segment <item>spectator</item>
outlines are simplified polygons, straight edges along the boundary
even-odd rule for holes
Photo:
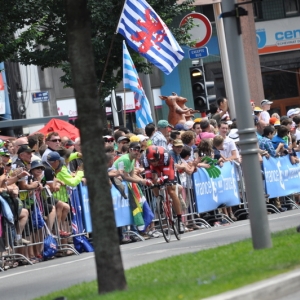
[[[191,155],[189,159],[190,162],[194,161],[195,157],[194,156],[194,149],[196,149],[195,142],[195,133],[192,131],[186,131],[181,135],[181,139],[184,145],[190,147],[191,151]]]
[[[263,132],[264,128],[269,124],[265,122],[266,121],[256,119],[255,123],[256,125],[256,133],[258,141],[262,138],[262,137]]]
[[[28,141],[27,137],[21,137],[14,141],[14,143],[15,155],[11,156],[12,162],[13,163],[15,162],[18,157],[18,156],[17,152],[20,146],[23,145],[28,145]]]
[[[295,123],[295,130],[296,142],[298,143],[299,140],[300,142],[300,116],[298,115],[296,115],[293,119],[293,120]]]
[[[210,109],[212,116],[211,118],[216,120],[218,125],[224,115],[227,113],[228,107],[227,99],[223,97],[221,97],[217,99],[217,103],[218,107],[214,106],[216,105],[212,105],[211,104]]]
[[[43,154],[42,159],[42,161],[47,161],[47,156],[50,152],[55,151],[60,147],[61,147],[61,139],[58,133],[56,132],[50,132],[46,137],[46,142],[45,142],[48,147],[47,148]]]
[[[39,141],[37,136],[35,135],[30,135],[32,136],[28,136],[28,144],[30,148],[34,150],[34,153],[33,151],[31,161],[38,160],[42,159],[41,158],[39,151]]]
[[[208,120],[201,120],[200,124],[202,132],[199,135],[200,140],[205,139],[212,138],[216,135],[213,133],[211,133],[211,131],[210,124]]]
[[[169,128],[173,128],[174,127],[167,122],[169,121],[164,120],[160,120],[157,125],[157,130],[151,137],[152,145],[165,147],[163,148],[168,149],[167,144],[167,140],[169,137]]]
[[[270,115],[268,111],[270,110],[270,107],[273,102],[266,99],[265,99],[261,101],[261,107],[263,111],[261,112],[259,120],[261,120],[265,122],[267,126],[268,123],[269,124]]]
[[[277,129],[277,135],[276,135],[272,138],[272,142],[275,149],[279,146],[280,143],[282,143],[284,144],[284,148],[281,153],[286,154],[288,154],[288,150],[290,145],[290,149],[291,148],[291,144],[289,145],[286,143],[286,139],[284,139],[288,134],[288,129],[286,126],[282,125],[279,125]]]
[[[168,148],[168,150],[172,150],[173,148],[173,144],[174,140],[179,139],[180,139],[180,132],[176,130],[172,130],[170,133]]]
[[[270,156],[274,157],[279,156],[284,147],[284,143],[279,143],[277,147],[278,148],[274,148],[272,141],[273,138],[276,132],[274,127],[272,126],[266,126],[264,129],[262,137],[259,141],[259,148],[262,150],[267,151]]]
[[[200,122],[195,122],[193,125],[192,129],[195,133],[196,136],[200,134],[201,133],[201,129]]]
[[[123,154],[122,152],[122,148],[124,145],[128,145],[130,141],[130,139],[128,137],[124,136],[120,136],[117,141],[117,151],[116,149],[117,156],[121,156]]]

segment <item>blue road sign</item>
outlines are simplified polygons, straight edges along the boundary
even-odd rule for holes
[[[40,92],[32,93],[32,99],[33,103],[44,102],[49,101],[49,92],[47,91],[43,91],[45,92]]]
[[[199,58],[203,58],[209,56],[208,49],[207,47],[201,47],[203,48],[198,48],[190,50],[189,51],[189,58],[192,59]]]

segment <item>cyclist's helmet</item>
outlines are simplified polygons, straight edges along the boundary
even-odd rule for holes
[[[159,150],[157,146],[152,145],[150,146],[146,149],[146,156],[147,160],[151,162],[152,160],[152,162],[157,161],[160,159],[160,155]]]

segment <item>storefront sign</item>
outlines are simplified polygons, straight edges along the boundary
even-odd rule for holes
[[[280,52],[291,51],[300,49],[300,27],[299,16],[294,18],[286,18],[272,21],[260,22],[255,22],[258,51],[260,55],[265,54],[276,53]]]
[[[66,99],[64,100],[58,100],[57,103],[57,107],[58,115],[67,115],[71,118],[77,117],[77,109],[76,100],[74,99]]]

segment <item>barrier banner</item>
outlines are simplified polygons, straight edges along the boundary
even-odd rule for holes
[[[282,157],[274,158],[270,157],[269,159],[263,158],[263,166],[265,178],[266,189],[266,193],[270,195],[270,198],[285,196],[295,193],[299,192],[300,164],[291,164],[289,156],[284,156]]]
[[[91,214],[90,211],[89,199],[87,186],[80,183],[78,187],[81,204],[83,220],[84,227],[86,232],[92,232]]]
[[[206,212],[217,209],[219,206],[223,205],[230,206],[239,205],[240,201],[238,185],[234,164],[230,162],[224,163],[222,168],[216,166],[221,172],[220,176],[216,178],[210,178],[205,168],[198,168],[197,172],[193,173],[194,191],[197,208],[198,213]]]
[[[82,215],[81,202],[79,198],[78,188],[76,187],[74,188],[69,188],[68,191],[70,198],[72,214],[72,224],[73,234],[82,233],[84,232],[84,229],[82,219]]]
[[[124,199],[114,185],[112,185],[111,192],[112,199],[116,225],[118,227],[134,224],[132,215],[131,210],[129,204],[129,199]],[[84,224],[86,232],[92,232],[92,227],[90,209],[88,192],[87,187],[80,184],[80,192],[81,204],[83,215]],[[122,182],[125,188],[125,194],[128,195],[128,191],[127,184]]]

